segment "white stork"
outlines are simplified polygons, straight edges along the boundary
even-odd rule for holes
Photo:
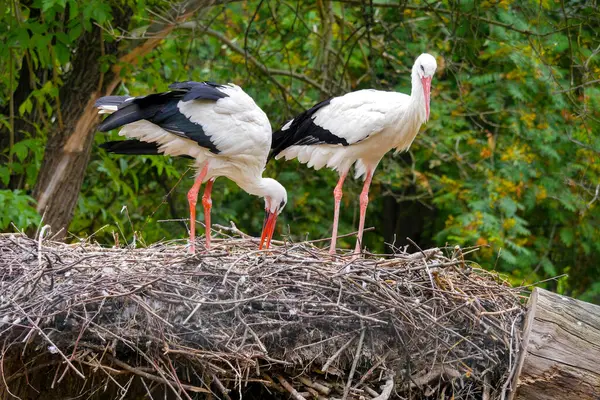
[[[228,177],[248,193],[265,198],[266,215],[259,248],[269,247],[278,215],[286,205],[287,195],[285,188],[276,180],[262,177],[271,145],[272,133],[271,126],[266,115],[240,87],[232,84],[222,85],[206,82],[201,83],[189,81],[170,84],[171,91],[139,97],[119,96],[108,96],[100,98],[96,103],[100,113],[112,113],[100,125],[98,129],[103,132],[122,127],[119,134],[135,140],[106,142],[101,146],[110,152],[120,154],[159,154],[195,158],[194,166],[197,170],[195,181],[187,196],[190,209],[190,251],[195,253],[195,209],[201,184],[207,182],[202,200],[205,214],[206,238],[206,248],[210,247],[210,228],[211,192],[214,180],[220,176]]]
[[[364,185],[360,198],[360,221],[355,253],[360,253],[365,217],[368,201],[368,194],[373,172],[384,155],[390,150],[403,151],[409,148],[423,123],[429,119],[430,93],[431,81],[437,67],[435,58],[428,54],[422,54],[416,60],[412,70],[412,88],[410,97],[403,93],[380,91],[370,89],[357,91],[321,102],[288,122],[273,135],[272,152],[270,157],[290,159],[296,158],[301,162],[317,170],[325,166],[337,170],[340,177],[334,191],[335,206],[332,238],[330,253],[335,254],[340,202],[342,197],[342,185],[351,166],[355,163],[355,178],[364,177]]]

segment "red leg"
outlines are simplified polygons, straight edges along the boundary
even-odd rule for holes
[[[339,213],[341,199],[343,194],[342,187],[347,174],[347,172],[341,173],[337,184],[333,192],[334,194],[334,219],[332,233],[332,239],[329,252],[331,254],[335,254],[336,250],[336,243],[338,227]]]
[[[355,256],[359,255],[361,251],[362,240],[366,213],[367,208],[369,200],[368,195],[372,177],[372,171],[367,169],[367,174],[365,180],[362,192],[360,196],[360,214],[359,227],[356,245],[355,250]]]
[[[190,253],[195,253],[195,231],[196,211],[196,207],[198,195],[199,190],[203,180],[207,174],[208,168],[208,163],[205,164],[200,173],[196,179],[192,187],[189,191],[187,195],[190,209]]]
[[[205,187],[205,191],[203,196],[202,201],[204,207],[205,219],[205,228],[206,244],[206,248],[209,249],[211,240],[211,209],[212,205],[211,194],[212,188],[214,181],[214,177],[207,182]]]

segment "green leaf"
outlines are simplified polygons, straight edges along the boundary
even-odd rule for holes
[[[31,113],[33,106],[32,100],[29,98],[28,98],[20,105],[18,110],[20,115],[23,116],[26,114],[27,114]]]
[[[70,20],[72,20],[79,16],[79,8],[78,1],[76,0],[69,0],[69,14]]]
[[[22,49],[28,48],[30,44],[30,39],[28,30],[25,26],[21,26],[14,29],[9,32],[9,37],[7,41],[7,45],[11,47],[18,47]]]
[[[8,167],[4,166],[0,166],[0,180],[6,187],[9,183],[10,179],[10,171]]]
[[[568,227],[562,227],[559,232],[561,240],[567,247],[571,247],[573,243],[574,239],[574,233],[572,228]]]
[[[64,65],[68,63],[70,56],[70,52],[67,46],[66,46],[62,43],[56,43],[55,47],[54,45],[54,50],[58,61],[60,65]]]
[[[503,197],[499,202],[500,209],[502,210],[507,217],[511,217],[516,213],[517,209],[517,203],[512,199],[508,197]]]
[[[13,222],[17,227],[19,229],[25,229],[38,223],[40,218],[35,208],[33,199],[29,196],[18,190],[13,191],[9,190],[0,190],[0,207],[4,212],[0,213],[0,230],[7,229]]]
[[[107,3],[101,2],[97,3],[96,3],[92,10],[91,17],[96,20],[99,24],[103,24],[105,22],[109,19],[111,14],[111,9],[110,7]]]
[[[81,35],[83,28],[83,26],[79,23],[75,25],[68,31],[68,35],[71,41],[71,42],[75,42]]]
[[[22,161],[27,157],[29,150],[25,141],[22,141],[15,143],[12,149],[12,153],[16,155],[19,160]]]
[[[546,257],[544,257],[541,262],[542,267],[544,271],[548,276],[553,276],[551,277],[558,275],[555,265]]]
[[[66,46],[70,45],[72,42],[71,38],[64,32],[57,32],[55,35],[58,41],[62,43]]]
[[[48,12],[56,3],[57,5],[57,0],[42,0],[42,12]]]

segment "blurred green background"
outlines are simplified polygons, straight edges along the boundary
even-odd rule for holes
[[[516,285],[562,276],[543,284],[553,290],[600,304],[600,29],[600,16],[595,2],[581,1],[358,1],[221,1],[11,0],[0,7],[0,107],[0,231],[36,230],[43,210],[55,233],[63,226],[67,241],[92,236],[100,244],[113,245],[115,231],[123,242],[131,242],[134,229],[142,243],[187,237],[186,224],[175,219],[188,218],[186,193],[193,181],[188,160],[159,157],[110,156],[97,145],[118,138],[117,133],[93,135],[98,121],[88,102],[107,93],[137,95],[166,90],[170,82],[185,80],[232,82],[241,85],[267,113],[275,129],[295,114],[328,97],[367,87],[410,93],[410,69],[419,53],[428,52],[437,58],[438,70],[432,84],[431,120],[422,129],[408,153],[385,156],[374,177],[366,225],[376,227],[364,237],[369,250],[389,253],[386,243],[404,247],[408,236],[421,246],[483,246],[470,256],[484,267],[501,271]],[[285,235],[297,240],[330,236],[336,174],[328,170],[315,171],[297,163],[277,161],[269,164],[264,175],[278,179],[288,190],[289,202],[279,221],[277,237]],[[231,220],[244,231],[258,236],[262,225],[263,203],[225,179],[217,179],[213,193],[213,223],[228,225]],[[361,182],[346,180],[340,223],[340,235],[356,230]],[[353,237],[340,240],[341,247],[353,247]]]

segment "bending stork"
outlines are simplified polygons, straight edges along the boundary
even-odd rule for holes
[[[374,170],[384,155],[390,150],[404,151],[409,148],[418,132],[421,125],[429,119],[430,91],[431,81],[437,67],[435,58],[428,54],[422,54],[416,60],[412,69],[412,88],[410,97],[403,93],[380,91],[370,89],[357,91],[321,102],[288,122],[273,134],[272,151],[270,157],[290,159],[296,158],[301,162],[317,170],[325,166],[338,171],[340,177],[334,191],[335,203],[332,239],[330,253],[335,254],[340,202],[342,197],[342,186],[350,168],[355,163],[355,179],[364,176],[364,184],[360,199],[360,215],[358,236],[355,250],[356,254],[360,253],[365,217],[368,201],[368,192]]]
[[[120,154],[159,154],[195,158],[194,166],[197,170],[195,181],[187,196],[190,209],[190,251],[195,253],[195,208],[201,183],[207,182],[202,201],[204,207],[206,232],[206,248],[210,247],[211,232],[210,228],[211,192],[214,180],[220,176],[229,178],[247,192],[265,199],[266,216],[259,248],[269,247],[278,215],[286,205],[287,195],[285,188],[275,180],[261,177],[263,172],[271,145],[272,132],[268,117],[240,87],[232,84],[222,85],[206,82],[201,83],[190,81],[170,84],[171,91],[139,97],[119,96],[102,97],[96,103],[100,113],[112,113],[100,125],[98,129],[103,132],[122,127],[119,134],[133,140],[106,142],[101,146],[110,152]]]

